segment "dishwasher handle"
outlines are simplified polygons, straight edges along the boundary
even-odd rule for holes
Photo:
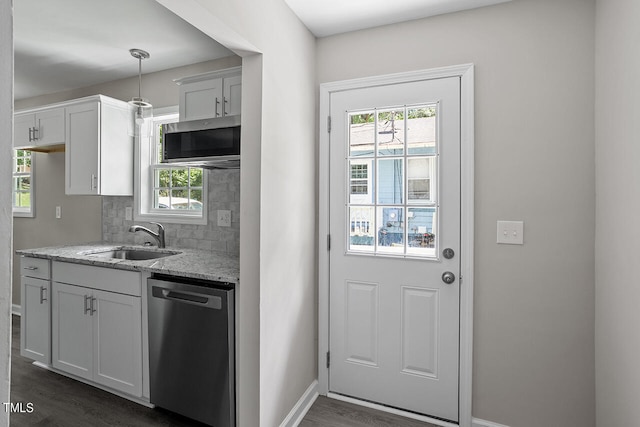
[[[163,288],[158,286],[152,286],[152,296],[156,298],[163,299],[175,302],[182,303],[191,304],[207,308],[216,309],[222,309],[222,298],[218,296],[204,294],[185,291],[181,291]]]

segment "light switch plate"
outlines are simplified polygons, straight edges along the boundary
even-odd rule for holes
[[[502,221],[498,220],[497,223],[497,244],[506,244],[523,245],[523,231],[524,225],[523,221]]]
[[[231,225],[231,211],[229,210],[218,210],[217,213],[217,225],[221,227],[230,227]]]
[[[125,207],[125,220],[133,220],[133,214],[132,207]]]

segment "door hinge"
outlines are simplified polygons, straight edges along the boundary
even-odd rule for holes
[[[331,247],[331,237],[329,233],[327,236],[327,250],[330,251]]]
[[[327,132],[330,133],[331,131],[331,116],[328,116],[327,119]]]
[[[329,350],[326,354],[326,367],[329,368],[330,366],[330,354]]]

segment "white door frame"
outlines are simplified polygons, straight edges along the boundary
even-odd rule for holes
[[[326,363],[326,355],[329,349],[329,252],[327,248],[329,231],[329,144],[328,119],[330,111],[330,94],[338,91],[448,77],[461,77],[461,230],[460,319],[459,406],[460,410],[459,425],[465,427],[472,427],[472,352],[473,348],[474,240],[474,67],[472,63],[454,66],[326,83],[320,85],[319,186],[319,278],[318,383],[318,392],[323,395],[329,394],[328,386],[329,372]],[[444,424],[439,420],[429,420],[433,423]]]

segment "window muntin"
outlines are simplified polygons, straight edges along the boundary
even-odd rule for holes
[[[362,111],[347,112],[349,130],[348,167],[348,252],[427,258],[436,258],[438,219],[437,179],[438,175],[437,138],[437,103],[414,106],[401,106]]]
[[[12,169],[13,193],[12,203],[14,216],[34,217],[34,213],[33,163],[33,153],[28,150],[17,149],[13,151],[13,165]]]

